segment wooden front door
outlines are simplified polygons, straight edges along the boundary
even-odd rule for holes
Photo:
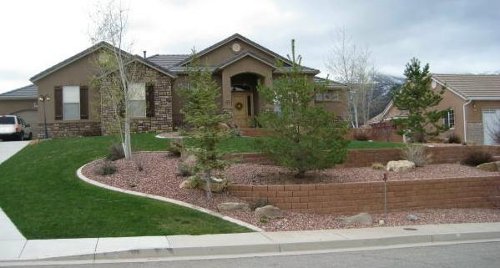
[[[241,128],[245,128],[249,127],[254,114],[253,99],[253,94],[250,92],[232,92],[232,103],[233,123],[237,125],[237,126]]]

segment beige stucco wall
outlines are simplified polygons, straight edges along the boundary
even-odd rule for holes
[[[339,93],[339,100],[337,101],[321,102],[315,102],[316,105],[323,107],[327,110],[334,113],[336,117],[348,118],[348,91],[342,88],[335,88],[332,90],[338,91]]]
[[[0,115],[8,114],[12,114],[20,111],[27,110],[37,110],[36,106],[38,100],[35,99],[31,100],[0,100]]]
[[[38,94],[49,95],[52,99],[46,104],[47,112],[47,123],[62,122],[84,122],[89,121],[94,122],[99,121],[98,109],[99,105],[99,95],[97,91],[90,86],[91,79],[96,70],[95,65],[97,53],[93,53],[74,62],[35,82],[38,87]],[[55,86],[70,86],[68,85],[85,86],[89,86],[89,120],[55,120],[55,113],[54,90]],[[43,118],[42,109],[39,109],[39,115],[40,123]]]
[[[433,109],[442,110],[449,109],[453,109],[455,118],[455,127],[441,134],[440,137],[444,138],[448,136],[452,133],[454,133],[460,137],[463,142],[464,138],[464,131],[463,108],[463,104],[466,102],[462,98],[457,95],[449,90],[444,90],[443,98],[439,105],[438,105]],[[442,90],[442,86],[438,84],[435,90],[438,91]]]

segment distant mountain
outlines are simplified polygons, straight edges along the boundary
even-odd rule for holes
[[[391,99],[391,92],[397,88],[398,88],[404,83],[405,79],[401,77],[377,73],[374,78],[375,83],[373,95],[373,99],[371,101],[370,118],[375,116],[381,113],[390,101]]]

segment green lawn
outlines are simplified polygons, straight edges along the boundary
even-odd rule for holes
[[[79,180],[75,174],[77,168],[90,161],[105,155],[112,142],[112,137],[89,137],[85,138],[76,138],[56,139],[29,146],[13,157],[0,165],[0,206],[28,239],[99,237],[192,234],[248,232],[248,229],[196,211],[175,205],[153,200],[110,191],[93,186]],[[166,140],[155,139],[153,134],[139,134],[133,136],[134,148],[138,150],[165,150]]]
[[[219,149],[224,152],[230,153],[243,152],[256,152],[257,150],[255,145],[256,141],[263,138],[255,137],[232,137],[219,145]],[[351,141],[348,146],[348,149],[372,149],[395,148],[399,148],[403,146],[403,143],[383,142],[375,141],[371,142],[365,141]],[[150,149],[155,147],[158,142],[149,142]],[[163,148],[167,148],[162,144],[158,149]],[[187,142],[188,146],[190,144],[189,139]]]

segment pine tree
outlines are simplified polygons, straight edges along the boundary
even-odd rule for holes
[[[188,69],[188,74],[187,78],[188,86],[180,91],[185,101],[182,111],[185,117],[185,121],[191,129],[188,134],[194,145],[191,150],[197,159],[195,171],[201,175],[207,186],[207,197],[211,198],[211,190],[210,183],[215,172],[224,169],[227,163],[223,159],[223,155],[217,149],[217,145],[229,136],[229,131],[220,125],[228,122],[229,115],[223,112],[215,100],[219,99],[220,89],[216,82],[214,81],[210,72],[200,65],[193,51],[192,62]]]
[[[425,142],[428,137],[434,137],[448,129],[439,121],[448,110],[431,109],[439,104],[443,97],[444,87],[438,92],[434,91],[430,88],[431,79],[431,75],[429,71],[429,63],[421,68],[419,59],[413,58],[407,64],[404,73],[406,77],[406,81],[399,91],[394,92],[393,101],[395,106],[401,111],[407,111],[409,115],[405,118],[394,119],[394,123],[400,128],[400,134],[405,134],[410,137],[412,141]]]
[[[347,143],[342,136],[346,133],[346,123],[336,120],[335,115],[322,108],[314,105],[313,100],[315,94],[324,90],[324,86],[313,82],[310,76],[305,75],[301,70],[300,57],[295,56],[294,42],[292,39],[292,56],[288,58],[292,63],[291,71],[274,80],[271,87],[259,86],[259,94],[264,97],[267,103],[279,106],[279,112],[265,111],[256,119],[263,127],[270,130],[271,135],[258,144],[261,150],[269,155],[276,163],[296,172],[296,177],[300,178],[304,177],[307,171],[329,168],[345,159]]]

